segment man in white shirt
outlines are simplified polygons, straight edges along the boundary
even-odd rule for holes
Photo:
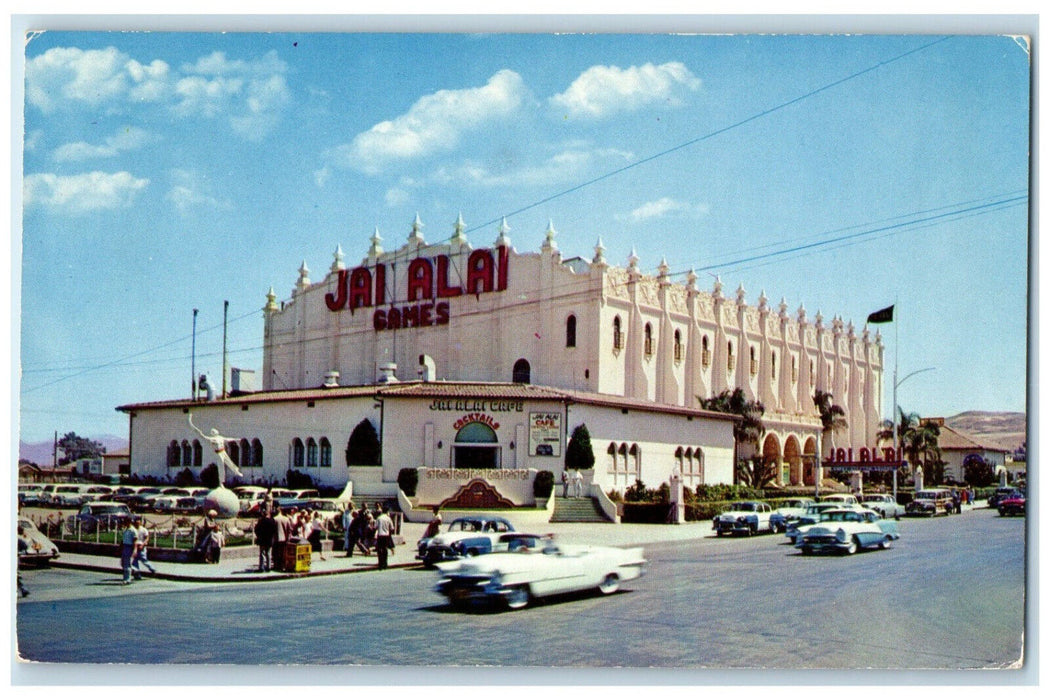
[[[384,504],[381,508],[381,513],[376,521],[376,549],[379,569],[386,569],[388,562],[388,553],[393,550],[393,522],[388,513],[389,507]]]

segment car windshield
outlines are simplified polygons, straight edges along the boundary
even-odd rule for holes
[[[96,515],[102,515],[125,514],[129,513],[127,508],[116,506],[104,506],[100,507],[92,508],[92,513]]]
[[[60,493],[64,493],[77,492],[80,490],[80,487],[72,486],[67,486],[65,487],[59,487],[56,491]]]
[[[827,513],[827,520],[835,522],[860,521],[861,519],[860,515],[856,513],[847,511],[832,511]]]
[[[735,511],[749,512],[753,512],[757,510],[757,504],[748,502],[739,502],[731,504],[730,510]]]
[[[482,522],[478,520],[464,519],[457,519],[450,525],[449,530],[450,532],[463,531],[480,531],[482,526]]]

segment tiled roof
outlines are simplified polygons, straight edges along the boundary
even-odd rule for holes
[[[1012,452],[1012,450],[989,440],[980,441],[972,436],[967,435],[945,425],[939,426],[938,447],[943,450],[982,450],[1008,452]]]

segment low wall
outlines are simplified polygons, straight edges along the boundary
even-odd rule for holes
[[[436,505],[454,496],[460,488],[472,480],[480,478],[492,485],[501,495],[509,500],[516,506],[536,506],[536,501],[533,492],[533,485],[538,469],[465,469],[420,467],[418,471],[418,483],[416,493],[416,501],[421,507]]]

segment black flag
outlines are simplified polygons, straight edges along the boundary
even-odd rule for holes
[[[877,311],[870,314],[867,319],[867,323],[872,324],[887,323],[893,321],[893,316],[894,306],[892,305]]]

